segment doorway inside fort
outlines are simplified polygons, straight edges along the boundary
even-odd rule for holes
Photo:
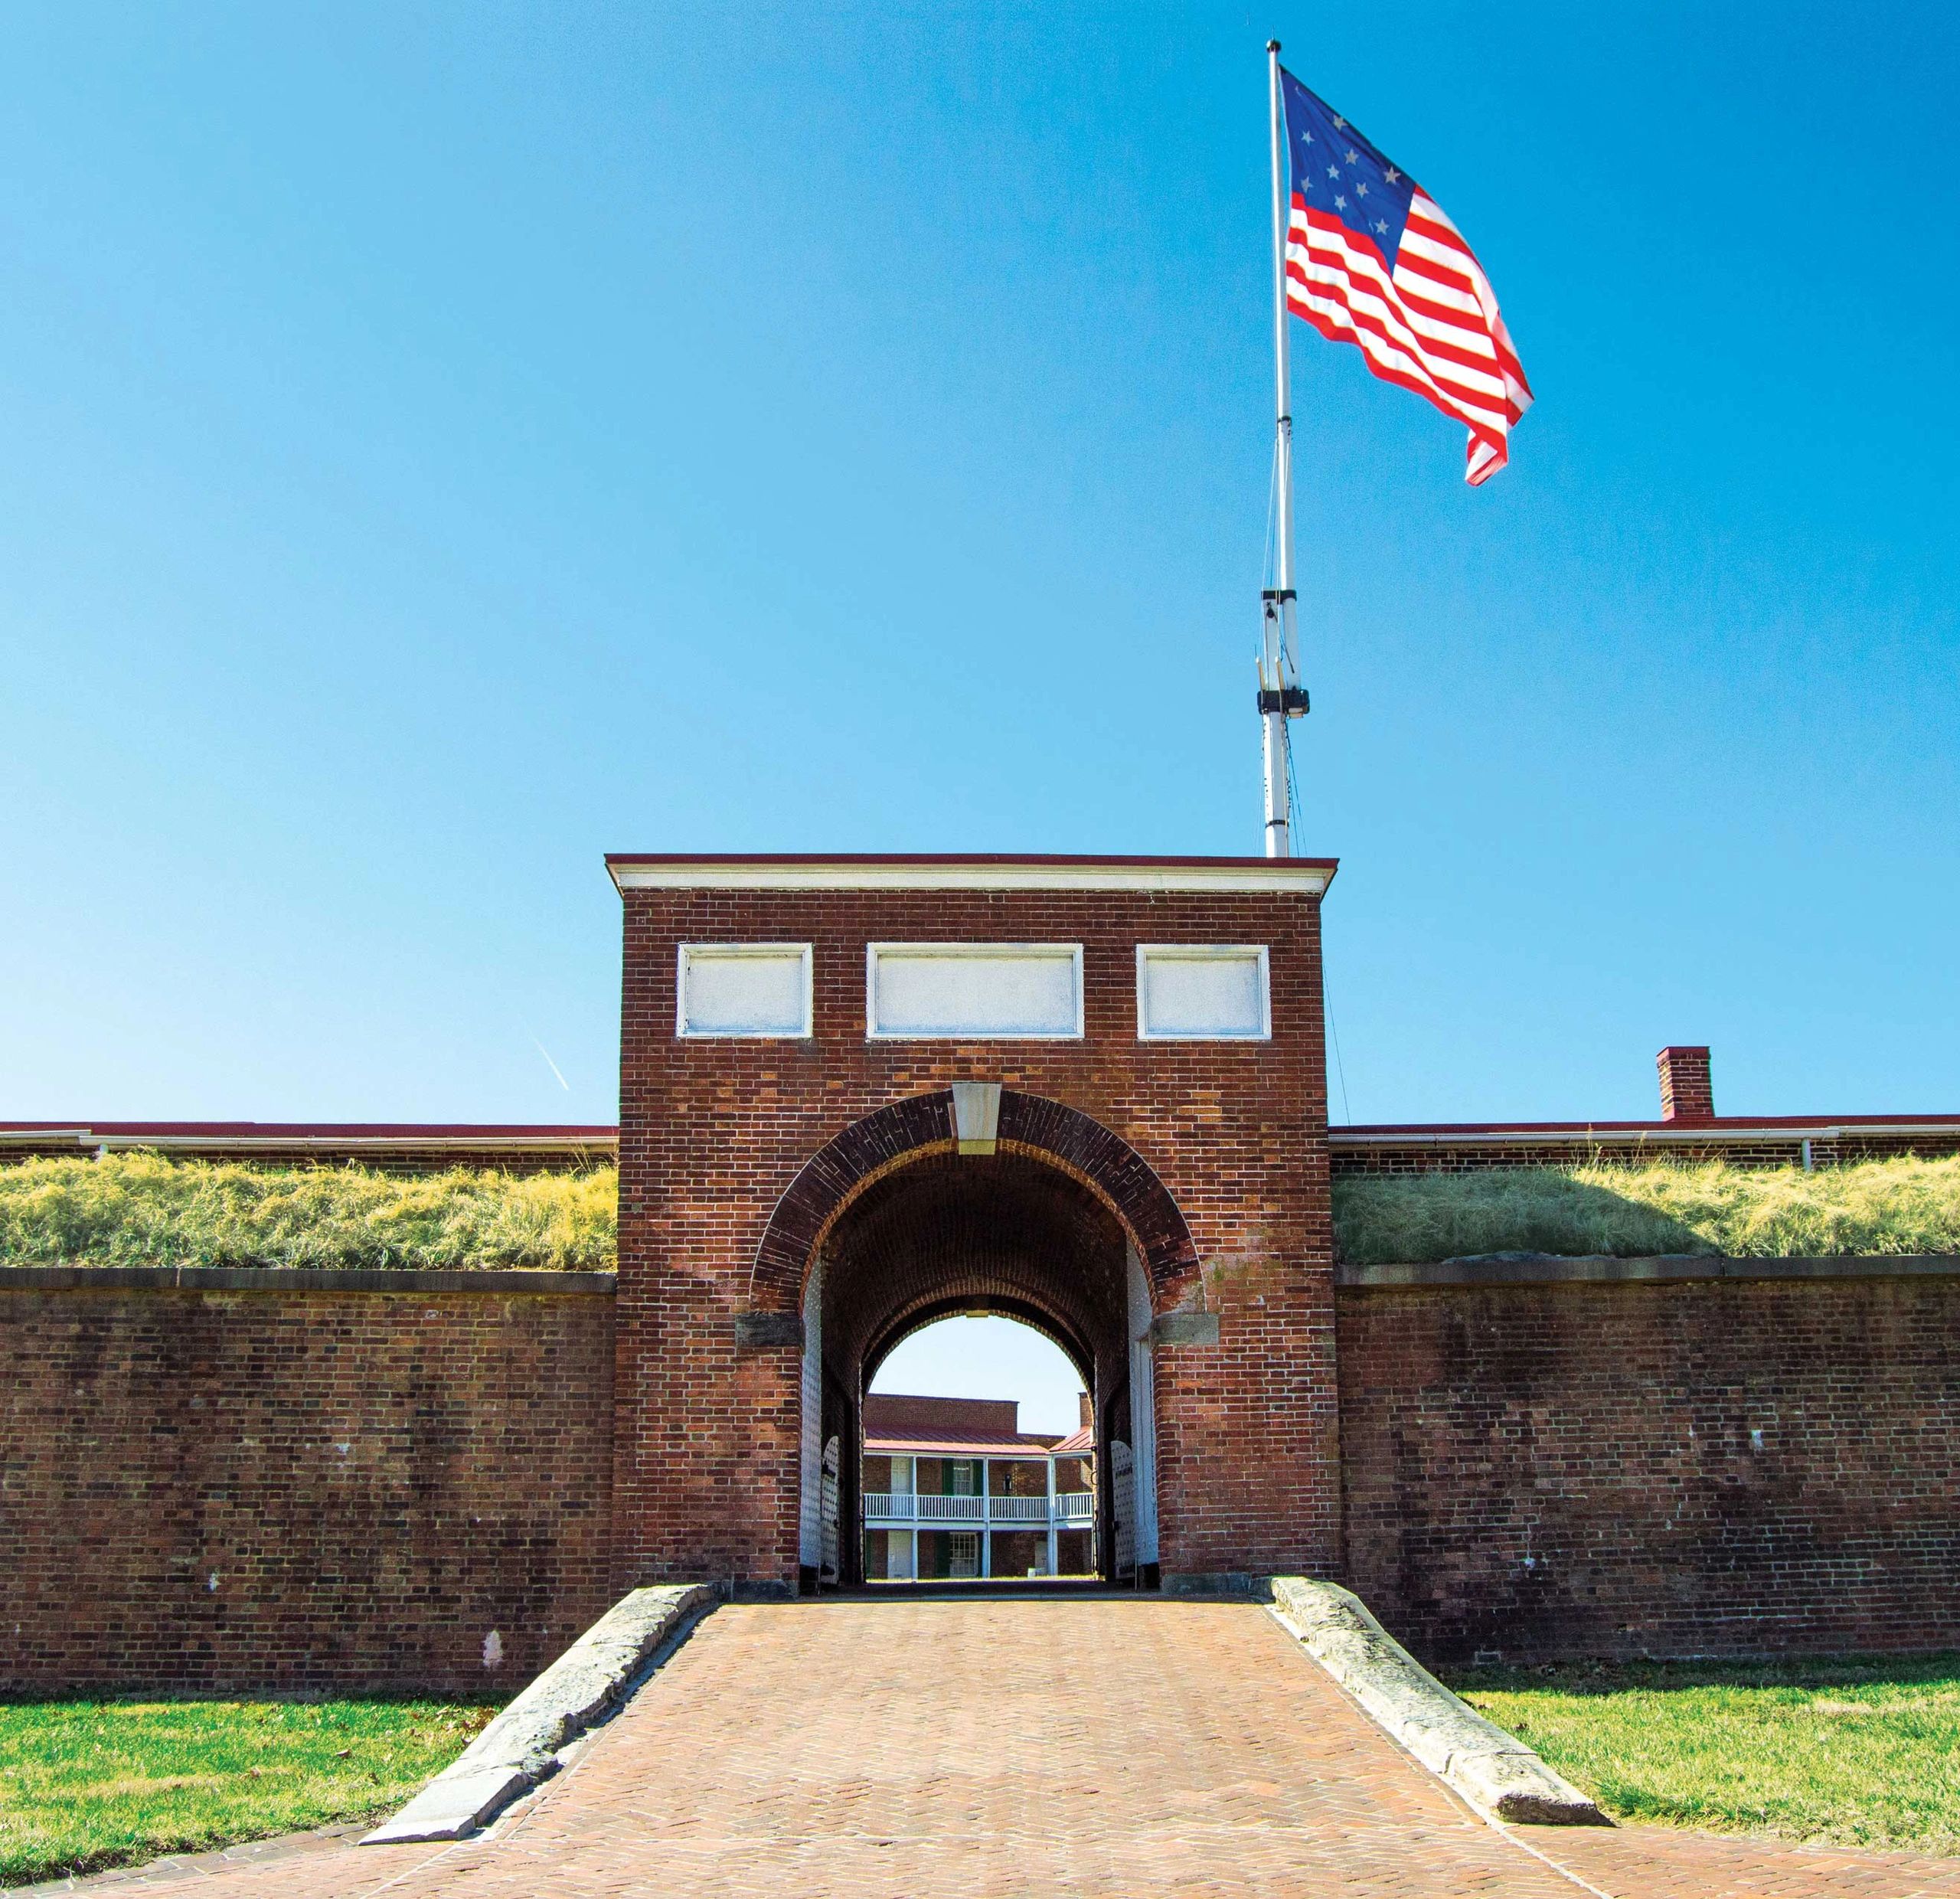
[[[1150,1587],[1157,1576],[1150,1301],[1144,1270],[1121,1224],[1097,1194],[1060,1168],[1027,1153],[961,1154],[940,1149],[883,1174],[857,1197],[825,1236],[805,1280],[803,1309],[802,1479],[799,1564],[805,1589],[1083,1580]],[[1022,1430],[1011,1399],[918,1400],[879,1376],[895,1352],[952,1319],[984,1315],[1031,1329],[1066,1358],[1082,1394],[1073,1430]]]
[[[933,1320],[906,1334],[870,1373],[862,1408],[863,1453],[860,1470],[863,1575],[869,1585],[913,1581],[1093,1580],[1099,1577],[1093,1404],[1082,1371],[1054,1340],[1033,1326],[994,1314],[968,1312]]]

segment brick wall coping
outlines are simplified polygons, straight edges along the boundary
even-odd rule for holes
[[[617,1129],[612,1125],[540,1126],[240,1123],[15,1123],[0,1126],[0,1154],[149,1151],[188,1158],[280,1161],[404,1161],[456,1155],[507,1158],[590,1155],[599,1165],[616,1160]],[[1398,1149],[1436,1152],[1479,1149],[1606,1148],[1622,1159],[1628,1149],[1787,1143],[1794,1163],[1800,1142],[1922,1136],[1960,1137],[1960,1116],[1869,1116],[1851,1121],[1818,1117],[1730,1118],[1700,1122],[1348,1126],[1329,1128],[1329,1150],[1335,1157]]]
[[[0,1150],[10,1146],[75,1148],[78,1151],[149,1149],[247,1156],[264,1151],[439,1155],[446,1152],[571,1154],[590,1149],[609,1159],[616,1151],[618,1130],[614,1124],[430,1124],[140,1121],[87,1123],[16,1121],[0,1124]],[[1827,1141],[1866,1136],[1960,1135],[1960,1114],[1947,1116],[1717,1117],[1698,1123],[1630,1122],[1348,1125],[1328,1128],[1329,1146],[1336,1152],[1386,1148],[1446,1149],[1464,1146],[1701,1145],[1806,1137]]]
[[[1516,1253],[1458,1258],[1440,1262],[1337,1267],[1336,1284],[1342,1288],[1362,1289],[1591,1283],[1632,1283],[1769,1280],[1856,1280],[1914,1276],[1960,1276],[1960,1255],[1851,1255],[1811,1257],[1740,1257],[1702,1254],[1629,1257]]]
[[[1329,1143],[1333,1148],[1403,1147],[1599,1142],[1618,1146],[1635,1142],[1696,1145],[1726,1142],[1744,1142],[1767,1136],[1831,1139],[1864,1135],[1960,1134],[1960,1114],[1919,1116],[1710,1117],[1696,1121],[1431,1124],[1353,1124],[1328,1127]]]
[[[338,1268],[279,1268],[151,1266],[0,1265],[0,1293],[44,1290],[226,1290],[259,1293],[348,1292],[378,1293],[453,1293],[549,1296],[612,1296],[617,1286],[615,1273],[601,1271],[501,1270],[480,1270]]]
[[[620,892],[632,889],[828,890],[1120,891],[1214,894],[1301,891],[1315,894],[1325,891],[1338,869],[1336,859],[1025,855],[684,855],[612,853],[605,859],[609,874]]]

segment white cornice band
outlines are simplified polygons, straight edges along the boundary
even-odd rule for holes
[[[991,864],[808,862],[801,863],[618,861],[607,867],[617,889],[701,889],[773,891],[1109,891],[1185,894],[1322,894],[1334,878],[1333,867],[1311,861],[1278,859],[1260,864],[1053,864],[1006,861]]]

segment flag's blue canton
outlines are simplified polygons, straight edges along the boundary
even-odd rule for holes
[[[1413,181],[1315,95],[1282,68],[1281,80],[1293,191],[1312,210],[1337,217],[1349,230],[1365,235],[1378,247],[1391,271],[1394,266],[1416,186]]]

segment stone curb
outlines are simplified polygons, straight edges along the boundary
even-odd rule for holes
[[[1509,1823],[1611,1825],[1599,1808],[1516,1738],[1481,1716],[1425,1670],[1384,1630],[1357,1596],[1331,1583],[1299,1577],[1274,1577],[1272,1613],[1372,1719],[1413,1757],[1487,1817]]]
[[[612,1272],[537,1269],[454,1270],[340,1267],[230,1267],[177,1266],[0,1265],[0,1293],[64,1290],[203,1290],[276,1293],[330,1291],[383,1294],[455,1293],[537,1296],[615,1296],[617,1276]]]
[[[1335,1283],[1344,1290],[1599,1283],[1642,1283],[1772,1280],[1820,1280],[1960,1276],[1960,1255],[1849,1254],[1817,1257],[1744,1257],[1699,1254],[1645,1256],[1558,1255],[1517,1252],[1457,1257],[1438,1262],[1337,1267]]]
[[[362,1845],[457,1839],[473,1832],[515,1799],[557,1771],[560,1749],[615,1709],[645,1663],[695,1614],[719,1600],[714,1588],[699,1584],[642,1587],[623,1597],[502,1711],[453,1763],[424,1786],[401,1810],[363,1838]]]

